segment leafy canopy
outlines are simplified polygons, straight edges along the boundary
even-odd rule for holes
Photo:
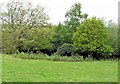
[[[87,19],[83,22],[81,24],[77,29],[78,30],[74,33],[72,38],[73,42],[73,43],[75,50],[79,50],[83,52],[88,51],[88,52],[92,52],[94,51],[100,53],[112,52],[112,48],[109,46],[108,39],[108,32],[106,31],[104,23],[103,24],[102,20],[98,19],[94,17],[90,19]]]

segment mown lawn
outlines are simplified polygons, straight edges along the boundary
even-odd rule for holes
[[[56,61],[34,60],[28,60],[16,58],[14,58],[9,55],[2,55],[2,75],[2,81],[9,82],[75,82],[73,81],[78,82],[117,82],[118,80],[118,62],[116,61],[94,61],[72,62],[60,62]]]
[[[2,54],[0,54],[0,84],[1,84],[2,80]]]

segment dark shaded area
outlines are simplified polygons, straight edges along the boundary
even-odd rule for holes
[[[69,56],[67,57],[72,56],[72,53],[70,52],[65,52],[60,56]]]
[[[81,50],[77,50],[73,53],[75,54],[79,54],[77,55],[83,56],[83,59],[87,58],[89,54],[88,52],[81,52]]]
[[[23,52],[27,53],[40,54],[46,54],[50,56],[54,53],[56,52],[56,50],[52,50],[51,48],[51,50],[47,49],[42,49],[40,50],[28,50],[30,51],[26,50],[23,50],[19,51],[20,53]]]

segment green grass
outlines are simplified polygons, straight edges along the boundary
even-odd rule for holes
[[[13,58],[12,56],[8,55],[2,55],[3,60],[2,67],[2,81],[9,82],[118,82],[118,62],[116,61],[92,61],[74,62],[62,62],[54,61],[36,60],[29,60],[25,59]]]
[[[0,84],[1,84],[2,80],[2,54],[0,52]]]

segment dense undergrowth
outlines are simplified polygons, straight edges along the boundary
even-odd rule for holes
[[[17,54],[12,54],[12,56],[16,58],[27,59],[39,60],[43,60],[56,61],[62,61],[71,62],[75,62],[88,61],[96,61],[94,60],[93,59],[93,58],[89,56],[88,58],[84,59],[83,60],[83,56],[78,56],[80,55],[74,56],[69,56],[71,57],[65,56],[55,55],[49,56],[46,54],[37,54],[23,53],[24,52]],[[100,59],[103,60],[119,60],[117,59]]]

